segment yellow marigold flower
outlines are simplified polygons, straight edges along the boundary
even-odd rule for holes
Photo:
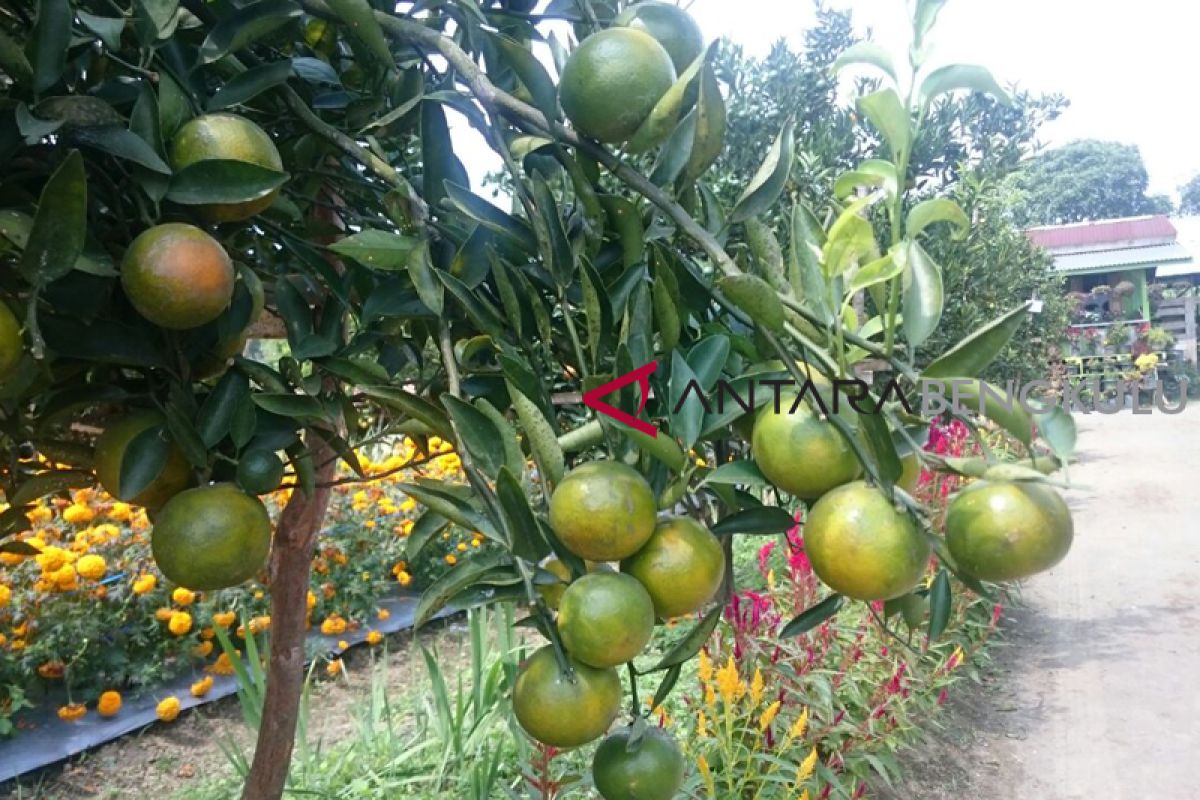
[[[203,640],[209,640],[213,639],[215,635],[215,631],[213,627],[209,626],[201,629],[200,634],[200,638]]]
[[[99,580],[104,576],[107,570],[107,565],[103,557],[95,554],[89,554],[81,557],[75,565],[75,569],[79,576],[89,580]]]
[[[11,601],[11,589],[6,585],[0,583],[0,608],[7,607]]]
[[[87,709],[85,705],[76,703],[72,703],[58,708],[57,715],[63,722],[74,722],[80,719],[86,715]]]
[[[73,503],[64,510],[62,514],[63,520],[69,524],[86,524],[91,522],[95,517],[95,512],[88,506],[77,503]]]
[[[122,706],[122,698],[119,692],[111,690],[102,693],[98,699],[97,708],[98,713],[103,717],[111,717],[118,713]]]
[[[129,521],[133,515],[133,509],[129,504],[122,502],[114,502],[107,513],[108,518],[118,521]]]
[[[451,566],[457,565],[457,557],[452,554],[448,554],[445,557],[445,562]]]
[[[254,599],[259,600],[263,599],[265,595],[262,590],[256,590],[253,595]]]
[[[214,662],[209,668],[210,671],[216,674],[224,676],[232,675],[235,671],[233,663],[228,653],[222,652],[218,656]]]
[[[722,699],[727,705],[733,703],[739,696],[739,686],[741,682],[735,662],[732,655],[730,655],[725,666],[718,670],[716,674],[717,687]]]
[[[52,577],[56,587],[59,591],[74,591],[78,586],[77,578],[78,576],[74,566],[67,564],[54,573]]]
[[[203,658],[209,656],[214,648],[213,642],[210,640],[206,640],[201,642],[193,647],[191,652],[194,657]]]
[[[374,529],[377,525],[376,520],[370,519],[363,521],[363,526],[368,529]],[[344,561],[339,561],[340,564],[345,563]],[[343,560],[346,556],[342,556]],[[335,561],[337,558],[335,555]]]
[[[323,635],[330,636],[340,635],[346,631],[347,624],[345,619],[336,614],[333,614],[326,618],[321,625],[320,630]]]
[[[171,614],[168,623],[168,628],[173,635],[182,636],[190,632],[193,622],[191,615],[184,611],[176,611]]]
[[[342,660],[340,658],[331,660],[327,665],[325,670],[330,677],[335,677],[340,673],[344,672],[345,668]]]
[[[456,549],[460,552],[466,552],[469,546],[464,542],[460,542],[456,545]]]
[[[21,638],[14,638],[10,644],[10,648],[14,651],[19,651],[23,650],[27,647],[27,643],[25,639]]]
[[[401,586],[407,587],[411,584],[412,578],[410,574],[406,571],[401,570],[397,575],[397,579]]]
[[[796,782],[797,786],[805,782],[813,773],[818,760],[818,755],[815,745],[810,753],[798,767],[797,770]]]
[[[7,638],[4,634],[0,633],[0,647],[3,647],[7,642]]]
[[[164,722],[173,722],[178,716],[181,709],[181,705],[179,699],[174,696],[169,696],[157,704],[156,709],[156,715],[158,719]]]
[[[213,684],[213,678],[210,676],[206,676],[200,680],[193,683],[190,688],[190,692],[193,697],[200,698],[204,697],[211,689]]]
[[[366,640],[368,644],[373,646],[381,643],[383,639],[383,635],[379,631],[373,630],[368,633]]]
[[[750,695],[753,705],[757,706],[762,702],[764,690],[764,681],[761,669],[756,666],[755,672],[750,685]]]
[[[713,666],[711,660],[705,651],[701,650],[699,655],[698,664],[698,676],[702,683],[710,683],[713,677]]]
[[[399,505],[399,509],[404,512],[413,511],[416,507],[416,501],[410,497],[406,497]]]
[[[154,590],[157,585],[157,578],[152,574],[142,574],[133,582],[132,591],[137,595],[144,595]]]
[[[380,608],[377,612],[377,619],[381,621],[387,621],[390,617],[390,611],[384,608]]]
[[[316,596],[311,590],[307,592],[306,601],[306,606],[308,610],[312,610],[315,606],[317,602]]]
[[[69,553],[64,549],[54,546],[46,546],[42,550],[35,558],[42,570],[43,574],[49,575],[56,572],[69,562]]]
[[[348,641],[344,640],[339,640],[336,645],[338,650],[343,651],[347,650],[350,646]]]
[[[34,525],[43,524],[49,521],[53,516],[50,509],[42,506],[38,506],[31,510],[26,514],[28,520]]]
[[[764,731],[771,725],[778,713],[781,707],[781,701],[777,700],[770,704],[761,716],[759,723],[760,731]]]
[[[9,552],[0,552],[0,564],[7,566],[16,566],[23,562],[26,556],[20,554]]]
[[[176,587],[172,593],[172,598],[173,602],[180,606],[190,606],[195,600],[195,593],[190,590],[183,587]]]
[[[71,493],[72,503],[82,505],[88,505],[95,495],[95,490],[91,488],[80,488]]]
[[[236,621],[237,617],[236,613],[232,611],[226,611],[222,612],[218,612],[213,615],[213,622],[216,626],[227,629]]]
[[[271,617],[268,615],[261,615],[251,619],[250,624],[250,631],[254,634],[259,634],[269,629],[271,624]]]

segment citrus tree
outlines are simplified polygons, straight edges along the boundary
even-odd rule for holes
[[[512,690],[517,718],[533,738],[556,747],[577,747],[604,736],[619,713],[626,664],[634,718],[597,750],[595,786],[613,800],[653,772],[656,796],[671,797],[683,773],[678,747],[639,718],[638,686],[657,674],[660,700],[718,623],[722,601],[732,592],[732,538],[789,529],[798,503],[808,505],[807,542],[816,572],[834,591],[782,631],[797,636],[853,600],[901,602],[915,591],[930,598],[932,638],[947,620],[952,572],[975,591],[1049,567],[1065,554],[1072,532],[1061,498],[1043,482],[1055,459],[1035,456],[1035,420],[974,389],[983,410],[1029,450],[1027,463],[928,462],[984,479],[950,515],[944,537],[908,491],[924,422],[908,403],[920,378],[970,378],[984,368],[1021,325],[1026,309],[1016,307],[919,369],[906,356],[932,336],[946,303],[940,272],[923,241],[966,231],[967,216],[948,198],[909,200],[910,161],[931,102],[950,91],[1004,92],[981,67],[926,65],[927,38],[943,2],[918,0],[907,69],[869,42],[847,49],[835,66],[872,68],[883,87],[857,100],[859,116],[889,156],[865,161],[837,180],[832,214],[819,217],[796,198],[793,123],[779,131],[762,166],[733,204],[722,203],[704,179],[722,149],[726,113],[712,52],[685,11],[663,2],[455,0],[392,4],[353,0],[257,0],[253,2],[16,0],[0,15],[2,302],[1,306],[3,550],[27,554],[25,506],[38,497],[99,480],[113,495],[151,510],[153,555],[167,578],[191,589],[220,589],[265,569],[273,611],[264,716],[244,798],[280,798],[285,786],[304,672],[305,605],[313,546],[339,459],[359,471],[355,446],[399,433],[454,442],[468,483],[417,480],[403,488],[427,509],[408,541],[410,556],[452,522],[501,546],[454,569],[420,598],[418,625],[448,604],[521,602],[549,644],[526,661]],[[513,194],[510,212],[474,194],[449,132],[448,111],[470,124],[505,163]],[[701,613],[693,631],[656,664],[633,666],[656,621]],[[838,384],[866,368],[898,380],[855,387],[869,408],[836,406]],[[287,338],[285,354],[269,363],[240,355],[249,336]],[[1070,420],[1047,414],[1040,428],[1060,457],[1070,452]],[[274,525],[256,496],[283,485],[293,489]],[[759,219],[769,214],[790,219],[786,248]],[[609,416],[592,416],[579,400],[608,392]],[[931,551],[942,565],[922,589]],[[735,227],[748,245],[726,246]]]

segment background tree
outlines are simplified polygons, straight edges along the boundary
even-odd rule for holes
[[[1018,192],[1013,209],[1015,222],[1024,227],[1152,214],[1168,213],[1173,209],[1169,198],[1161,195],[1147,196],[1149,177],[1138,148],[1134,145],[1095,140],[1078,140],[1035,156],[1013,178],[1013,186]]]
[[[1200,175],[1197,175],[1180,187],[1180,198],[1179,213],[1187,215],[1200,214]]]

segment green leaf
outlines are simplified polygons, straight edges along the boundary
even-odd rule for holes
[[[882,199],[882,193],[876,192],[853,202],[844,209],[830,229],[822,251],[822,267],[827,278],[837,277],[853,265],[868,259],[872,261],[878,257],[878,247],[872,225],[862,214],[869,206]]]
[[[689,385],[698,380],[680,350],[675,350],[672,355],[669,395],[674,406],[670,409],[670,428],[672,436],[681,442],[684,450],[691,448],[699,438],[705,412],[704,405],[690,394],[686,401],[681,401]]]
[[[890,77],[893,84],[898,84],[899,80],[893,59],[888,51],[880,45],[874,42],[859,42],[844,50],[834,62],[830,68],[831,72],[837,73],[853,65],[867,65],[875,67]]]
[[[138,0],[137,4],[154,27],[154,32],[158,39],[165,39],[171,36],[177,24],[179,0]]]
[[[465,449],[474,464],[488,476],[495,479],[505,463],[503,450],[496,447],[497,440],[501,434],[491,419],[466,401],[449,394],[444,394],[441,399],[455,425],[460,446]]]
[[[731,348],[730,338],[722,334],[715,334],[705,338],[691,348],[687,355],[687,361],[700,384],[707,391],[711,391],[724,370]]]
[[[446,186],[450,183],[468,187],[470,183],[464,166],[455,154],[444,110],[439,102],[427,98],[421,105],[421,139],[423,167],[423,197],[430,207],[436,209],[443,198],[447,196]]]
[[[560,118],[557,87],[540,61],[531,50],[507,35],[496,33],[492,36],[505,60],[512,69],[521,83],[528,91],[533,100],[533,105],[552,121]]]
[[[796,527],[797,523],[792,514],[779,506],[760,506],[740,511],[723,518],[712,527],[712,532],[719,536],[736,534],[759,535],[782,533]]]
[[[902,474],[903,468],[895,443],[884,417],[879,414],[860,414],[857,420],[860,432],[875,460],[879,484],[890,496],[892,487]]]
[[[148,142],[128,129],[116,126],[77,128],[71,135],[77,143],[97,149],[116,157],[139,165],[153,172],[164,175],[171,175],[171,169]]]
[[[626,146],[627,151],[635,154],[645,152],[666,140],[677,126],[684,108],[688,100],[689,90],[708,60],[716,45],[715,42],[694,60],[660,99]]]
[[[387,39],[370,3],[366,0],[327,0],[327,3],[342,23],[346,25],[354,39],[360,42],[388,69],[395,69],[395,63]]]
[[[213,159],[192,163],[172,176],[165,198],[181,205],[196,205],[220,203],[238,203],[262,198],[283,185],[289,179],[287,174],[245,161]]]
[[[886,255],[856,270],[851,277],[846,290],[848,295],[852,295],[857,292],[872,286],[892,280],[903,271],[903,265],[896,262],[891,255]]]
[[[876,159],[863,160],[855,170],[846,172],[839,176],[834,185],[834,195],[840,199],[848,197],[858,188],[864,186],[882,189],[888,197],[894,197],[898,191],[897,168],[892,162]]]
[[[499,471],[496,483],[496,492],[510,537],[513,554],[528,561],[537,562],[551,552],[550,546],[542,537],[525,491],[519,480],[506,466]]]
[[[792,212],[789,260],[789,281],[797,298],[820,316],[827,318],[832,317],[832,310],[828,306],[826,285],[822,263],[822,255],[826,240],[825,232],[811,210],[802,203],[797,203]]]
[[[974,332],[928,365],[922,372],[924,378],[974,377],[984,370],[1008,344],[1024,322],[1029,306],[1026,302]]]
[[[861,114],[867,118],[883,136],[889,147],[894,161],[900,162],[902,154],[908,152],[912,138],[912,120],[895,89],[887,88],[859,98],[857,106]]]
[[[999,425],[1028,447],[1033,440],[1033,419],[1015,397],[1010,397],[997,387],[975,378],[947,378],[934,380],[943,384],[942,396],[952,400],[957,399],[960,407],[969,413],[980,413]],[[926,391],[930,379],[922,378],[922,392]]]
[[[470,531],[477,531],[496,542],[504,544],[503,538],[499,535],[491,521],[466,501],[444,491],[428,486],[404,483],[397,485],[399,489],[438,514]]]
[[[427,588],[420,598],[414,611],[413,628],[418,629],[440,611],[458,594],[481,580],[511,567],[511,558],[505,553],[494,551],[480,554],[465,561],[454,569],[446,573]]]
[[[240,407],[250,405],[250,390],[248,377],[239,370],[229,370],[222,377],[213,390],[205,399],[196,415],[196,431],[207,448],[212,448],[230,432],[235,415]]]
[[[1074,456],[1077,440],[1077,432],[1075,420],[1071,414],[1064,410],[1061,406],[1056,405],[1047,412],[1034,415],[1040,437],[1049,445],[1051,450],[1060,461],[1066,463]]]
[[[903,259],[904,268],[903,279],[903,328],[908,342],[914,347],[918,347],[928,339],[936,329],[940,321],[944,305],[944,289],[941,270],[918,242],[910,240],[892,255]]]
[[[574,280],[575,268],[575,258],[564,228],[555,199],[546,182],[539,173],[535,175],[532,181],[533,197],[550,238],[550,259],[549,270],[560,287],[570,286]]]
[[[89,487],[95,484],[95,477],[92,473],[81,470],[58,470],[39,473],[23,481],[7,499],[9,504],[16,509],[47,495],[70,489]]]
[[[637,206],[627,198],[610,195],[605,195],[600,197],[611,227],[616,231],[622,247],[623,266],[627,269],[643,262],[645,257],[645,231]]]
[[[1003,105],[1011,105],[1012,101],[1007,92],[999,86],[988,69],[977,65],[953,64],[934,70],[921,82],[920,92],[923,105],[928,105],[940,95],[958,90],[967,90],[991,95]]]
[[[808,632],[836,614],[844,604],[845,599],[842,595],[834,593],[804,611],[784,626],[777,635],[782,639],[789,638]]]
[[[20,266],[23,276],[32,284],[45,285],[67,274],[82,255],[86,236],[87,189],[83,158],[78,151],[72,150],[46,183],[40,197],[37,212],[24,249]]]
[[[652,297],[656,327],[660,334],[662,348],[667,351],[674,350],[679,341],[682,330],[682,323],[670,287],[661,275],[652,282]]]
[[[970,221],[958,203],[948,198],[932,198],[919,203],[909,211],[906,226],[906,235],[910,238],[914,239],[929,226],[939,222],[951,222],[955,227],[953,239],[961,242],[967,235],[970,228]]]
[[[698,120],[697,109],[692,109],[680,122],[661,148],[657,157],[650,175],[651,180],[655,185],[666,188],[675,183],[687,166],[694,151]]]
[[[30,44],[35,93],[40,94],[57,84],[65,69],[71,39],[72,11],[69,0],[38,0],[36,19]]]
[[[297,419],[303,422],[314,422],[327,421],[328,417],[325,408],[318,398],[307,395],[284,393],[258,393],[253,395],[253,403],[264,410],[282,416]]]
[[[660,682],[652,699],[650,706],[652,710],[660,707],[666,700],[677,683],[681,673],[682,668],[682,664],[676,664],[668,669]]]
[[[23,86],[33,82],[33,68],[21,46],[4,31],[0,29],[0,68],[19,86]]]
[[[299,5],[291,0],[259,0],[240,8],[220,19],[212,28],[200,48],[198,61],[202,65],[212,63],[231,53],[239,50],[301,17],[303,12]]]
[[[639,669],[639,674],[646,674],[666,670],[689,661],[697,655],[716,629],[721,620],[724,609],[725,602],[718,602],[713,608],[708,611],[692,630],[663,656],[652,668],[643,671]]]
[[[561,481],[565,471],[565,459],[554,429],[537,404],[509,381],[508,392],[526,435],[526,439],[537,463],[542,480],[551,485],[555,485]]]
[[[497,234],[529,253],[534,253],[538,250],[536,238],[526,222],[516,218],[462,186],[448,182],[445,187],[449,201],[463,213],[488,230]]]
[[[747,274],[724,276],[717,281],[716,288],[734,305],[746,314],[754,324],[776,333],[782,332],[785,321],[784,307],[775,289],[758,275]]]
[[[915,44],[920,45],[936,23],[936,19],[949,0],[918,0],[914,15],[914,30]]]
[[[190,409],[186,411],[178,402],[172,402],[165,408],[166,424],[167,430],[172,440],[182,452],[192,467],[196,469],[204,469],[208,464],[208,451],[192,423]],[[187,401],[192,402],[191,397],[186,397]]]
[[[706,65],[701,75],[690,152],[682,173],[682,180],[685,185],[689,185],[699,179],[716,161],[723,151],[727,122],[727,110],[715,71],[711,63]]]
[[[410,418],[419,421],[444,440],[454,441],[454,435],[447,416],[443,411],[424,398],[398,388],[387,386],[364,386],[359,389],[362,394],[383,405],[399,411]]]
[[[760,215],[772,206],[784,191],[790,176],[794,160],[794,119],[789,119],[768,152],[767,157],[750,183],[743,192],[729,218],[732,225]]]
[[[756,463],[748,459],[724,463],[703,479],[703,483],[710,484],[758,487],[771,485],[769,481],[762,473]]]
[[[929,641],[936,641],[945,630],[949,621],[951,610],[951,588],[948,570],[943,569],[938,572],[931,587],[929,596],[930,610],[928,629]]]
[[[416,560],[425,546],[444,530],[451,523],[448,519],[430,510],[426,510],[416,521],[404,543],[404,548],[405,559],[411,563]]]
[[[407,267],[409,275],[420,299],[435,315],[441,315],[444,309],[444,292],[443,285],[432,262],[428,241],[422,240],[413,249],[409,255]]]
[[[346,237],[329,246],[329,250],[342,256],[351,258],[369,268],[388,270],[396,270],[407,269],[411,255],[421,244],[421,240],[382,230],[367,229]]]
[[[119,487],[118,500],[131,501],[148,488],[161,475],[170,454],[171,443],[166,434],[165,426],[157,425],[143,431],[131,440],[122,457],[119,472]]]
[[[124,18],[114,18],[94,15],[81,10],[75,12],[83,26],[98,37],[108,49],[118,52],[121,48],[120,39],[125,26]]]
[[[267,90],[286,82],[292,73],[293,65],[289,58],[254,67],[232,78],[219,89],[208,101],[207,106],[208,111],[214,111],[245,103]]]

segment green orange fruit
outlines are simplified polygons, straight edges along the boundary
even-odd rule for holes
[[[134,412],[108,425],[96,441],[93,459],[93,465],[98,480],[105,490],[114,497],[151,509],[156,509],[187,487],[192,482],[193,476],[189,465],[181,450],[173,442],[169,446],[167,458],[157,477],[144,489],[133,497],[126,497],[122,494],[120,477],[122,464],[130,444],[134,439],[149,429],[163,426],[166,418],[160,413],[151,409]],[[164,430],[160,435],[167,436]]]
[[[21,325],[9,307],[5,303],[0,303],[0,382],[12,374],[20,363],[24,353],[24,343],[21,333]]]
[[[726,568],[725,557],[717,538],[705,527],[689,517],[673,517],[660,522],[643,548],[621,563],[621,570],[640,581],[651,597],[657,617],[668,619],[696,612],[714,597],[720,587]]]
[[[655,0],[645,0],[627,8],[615,18],[614,25],[628,27],[646,32],[662,45],[670,56],[677,74],[682,74],[701,54],[704,48],[703,35],[697,23],[687,12],[675,5]]]
[[[555,610],[559,608],[563,596],[573,577],[570,568],[563,562],[556,558],[550,558],[540,567],[558,578],[558,582],[554,583],[538,584],[536,588],[548,608]]]
[[[275,452],[260,447],[243,453],[238,462],[236,475],[237,483],[248,493],[257,495],[269,493],[278,489],[283,479],[285,467],[282,461]]]
[[[640,740],[632,745],[633,731],[629,728],[619,729],[611,734],[597,747],[592,768],[594,785],[604,800],[675,800],[685,778],[686,763],[678,745],[670,734],[658,727],[649,727],[643,731]]]
[[[580,578],[566,588],[560,603],[557,624],[563,644],[571,656],[590,666],[600,668],[611,667],[626,663],[640,654],[650,640],[655,623],[655,609],[650,595],[638,580],[626,574],[597,572]]]
[[[566,749],[582,746],[604,735],[619,713],[622,694],[621,681],[615,668],[597,669],[569,657],[570,673],[561,669],[552,646],[546,646],[534,653],[522,664],[514,685],[513,696],[514,711],[520,725],[532,738],[549,746]]]
[[[137,311],[148,320],[161,327],[176,330],[192,329],[213,321],[229,306],[234,289],[235,277],[232,263],[222,245],[198,227],[179,223],[166,223],[149,229],[138,236],[127,249],[121,264],[121,279],[124,290]]]
[[[922,464],[917,452],[909,452],[901,458],[902,473],[896,481],[896,485],[905,490],[910,495],[914,493],[919,483],[922,472]]]
[[[195,163],[210,160],[224,160],[245,162],[276,171],[282,171],[283,163],[272,139],[262,128],[245,118],[230,113],[215,113],[193,118],[180,128],[171,144],[170,158],[172,169],[179,171]],[[278,193],[278,189],[273,189],[239,202],[205,204],[193,206],[207,222],[228,222],[248,219],[270,206]]]
[[[795,405],[795,396],[783,395],[778,410],[772,400],[758,412],[752,435],[752,456],[766,478],[777,487],[803,500],[815,500],[833,488],[850,482],[861,474],[861,465],[850,445],[829,420],[821,419],[805,400]]]
[[[832,489],[813,505],[803,530],[805,550],[818,577],[832,589],[851,598],[868,601],[893,599],[910,592],[924,576],[930,556],[930,547],[912,517],[897,508],[879,489],[859,481]]]
[[[946,518],[947,545],[957,565],[967,574],[981,580],[1004,581],[1020,579],[1050,569],[1067,555],[1073,540],[1073,521],[1067,504],[1053,488],[1039,483],[978,481],[965,489],[950,503]]]
[[[581,558],[593,561],[617,561],[635,553],[653,534],[658,505],[648,482],[632,467],[613,461],[592,461],[575,468],[560,483],[550,500],[549,521],[556,535],[566,548]]]
[[[257,498],[246,494],[231,484],[219,484],[182,491],[163,506],[156,517],[151,536],[152,553],[161,573],[177,584],[194,590],[216,590],[236,586],[255,576],[264,567],[270,550],[272,527],[266,508]]]
[[[602,142],[614,143],[626,141],[634,135],[659,101],[676,80],[676,71],[669,53],[648,33],[628,27],[618,27],[595,33],[584,40],[570,56],[563,69],[559,89],[561,106],[578,131]]]

